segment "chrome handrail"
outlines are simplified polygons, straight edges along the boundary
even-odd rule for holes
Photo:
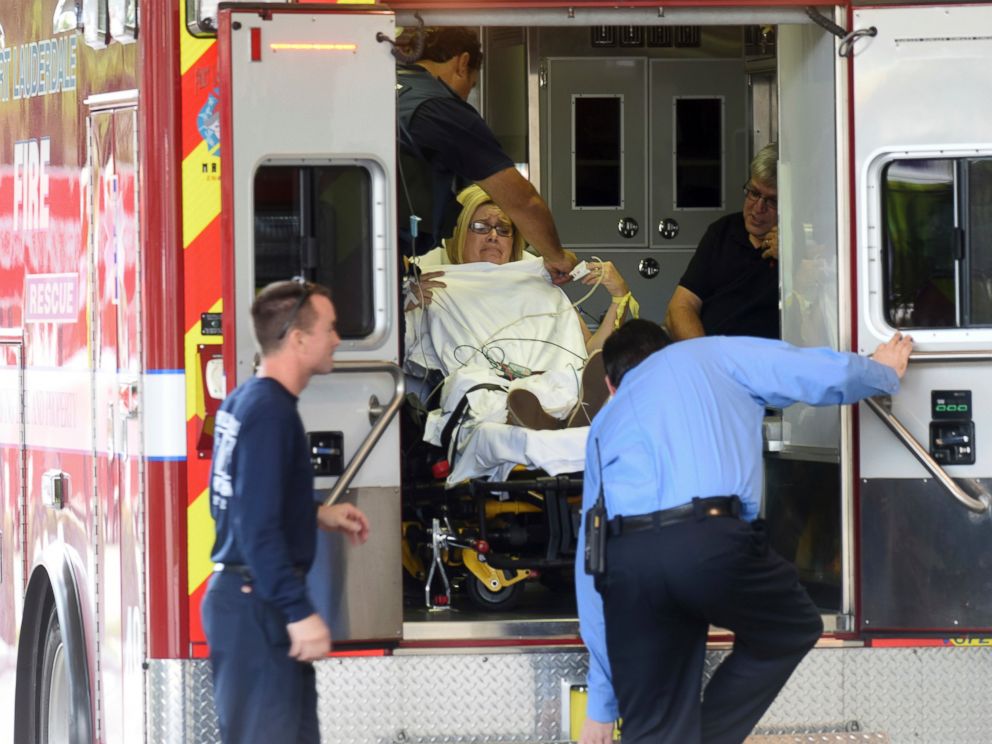
[[[396,363],[383,361],[337,361],[335,365],[335,373],[378,372],[388,372],[393,378],[395,387],[394,394],[388,406],[372,427],[331,490],[323,504],[327,506],[333,505],[346,490],[400,408],[405,394],[405,382],[403,370]]]
[[[978,513],[983,513],[989,509],[990,497],[986,491],[981,494],[981,499],[970,496],[956,483],[944,469],[930,454],[927,450],[905,427],[878,398],[867,398],[862,401],[869,407],[909,450],[932,476],[937,479],[954,498],[971,511]]]
[[[909,361],[913,363],[933,363],[956,362],[988,362],[992,361],[992,351],[984,350],[972,351],[968,350],[960,351],[945,351],[933,352],[915,351],[911,353]]]

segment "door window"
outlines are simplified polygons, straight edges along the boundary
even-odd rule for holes
[[[361,164],[311,166],[289,165],[263,166],[256,173],[254,187],[254,274],[256,291],[273,282],[301,276],[329,287],[338,312],[338,331],[343,339],[368,337],[374,331],[373,281],[372,176]]]
[[[718,98],[679,97],[674,99],[675,135],[675,209],[723,209],[723,101]]]
[[[902,328],[963,328],[992,326],[992,158],[937,158],[895,160],[885,167],[882,178],[884,307],[886,319],[892,326]]]
[[[580,208],[618,208],[623,206],[623,99],[618,96],[594,96],[576,95],[573,101],[574,185],[573,206]]]

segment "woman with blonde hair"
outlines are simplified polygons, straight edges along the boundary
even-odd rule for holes
[[[444,241],[444,246],[429,252],[415,261],[423,272],[411,285],[405,310],[430,306],[435,289],[444,288],[443,270],[432,270],[445,264],[465,264],[477,262],[486,262],[499,265],[522,260],[541,260],[525,251],[526,241],[507,216],[481,187],[473,184],[459,193],[458,200],[462,207],[452,236]],[[639,308],[621,274],[611,262],[589,262],[589,274],[578,280],[587,285],[602,284],[613,298],[595,333],[591,332],[583,320],[579,318],[588,353],[601,348],[604,341],[628,316],[637,317]]]

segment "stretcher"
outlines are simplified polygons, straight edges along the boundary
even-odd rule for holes
[[[445,288],[435,290],[430,306],[407,313],[406,369],[409,374],[437,384],[424,384],[427,409],[422,428],[409,434],[428,461],[405,481],[403,545],[404,565],[428,608],[451,607],[452,595],[461,589],[475,605],[492,610],[508,610],[520,601],[525,581],[539,579],[552,586],[569,586],[579,521],[583,464],[588,427],[536,430],[507,424],[507,393],[518,388],[533,392],[548,413],[564,419],[579,400],[581,374],[586,359],[585,342],[576,312],[563,292],[549,283],[540,261],[526,260],[503,265],[483,264],[443,266]]]

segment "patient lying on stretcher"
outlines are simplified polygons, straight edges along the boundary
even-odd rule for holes
[[[602,284],[615,299],[595,333],[590,332],[564,293],[549,282],[542,263],[523,252],[523,241],[508,219],[480,188],[473,186],[460,194],[463,210],[452,238],[442,247],[421,258],[419,280],[411,282],[406,302],[406,363],[408,371],[422,375],[435,369],[444,376],[440,409],[429,416],[425,439],[438,444],[448,417],[465,395],[469,396],[472,421],[462,439],[479,423],[512,423],[543,429],[587,425],[606,396],[601,365],[588,364],[589,352],[596,351],[619,323],[638,309],[624,280],[611,263],[593,264],[591,273],[581,281],[589,285]],[[508,418],[507,395],[512,404]]]

